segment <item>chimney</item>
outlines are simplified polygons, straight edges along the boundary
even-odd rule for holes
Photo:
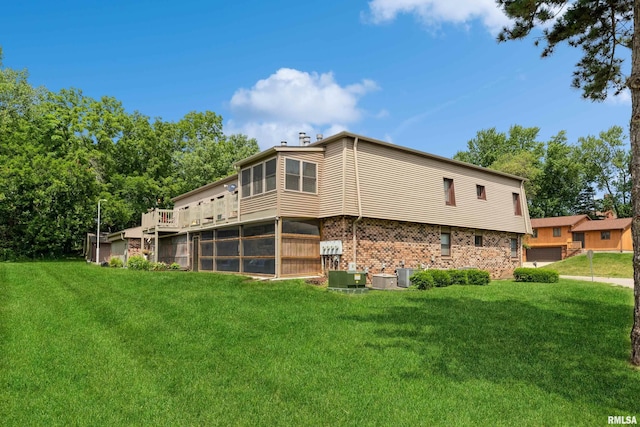
[[[323,134],[316,134],[316,139],[317,141],[321,141],[323,138]]]
[[[310,143],[311,137],[309,136],[305,136],[303,141],[303,145],[306,146],[308,146]]]
[[[302,146],[304,145],[304,141],[306,137],[306,133],[304,132],[299,132],[299,145]]]
[[[281,146],[287,146],[287,141],[284,141],[284,140],[280,142]]]

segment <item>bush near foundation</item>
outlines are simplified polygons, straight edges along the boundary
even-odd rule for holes
[[[466,270],[467,274],[467,284],[472,285],[485,285],[489,284],[491,280],[489,271],[484,270],[474,269]]]
[[[555,283],[559,281],[559,274],[555,271],[547,269],[541,268],[527,268],[522,267],[514,269],[514,277],[516,282],[523,282],[546,283]]]
[[[172,263],[169,267],[170,270],[180,270],[181,268],[180,264],[173,262],[175,263]]]
[[[431,289],[434,285],[434,280],[430,270],[423,270],[417,272],[410,276],[409,280],[410,280],[412,286],[420,290],[427,290]]]
[[[468,284],[467,270],[464,270],[452,269],[447,271],[450,277],[452,286],[453,285],[464,285]]]
[[[130,257],[127,263],[127,268],[131,269],[132,270],[149,270],[150,268],[150,262],[144,258],[145,257],[139,255],[135,255],[135,256]]]
[[[434,269],[430,271],[434,281],[434,285],[437,287],[446,287],[451,285],[452,283],[451,277],[448,271],[444,270],[436,270]]]
[[[109,261],[109,266],[113,268],[121,268],[124,266],[124,262],[120,258],[116,257],[112,257]]]

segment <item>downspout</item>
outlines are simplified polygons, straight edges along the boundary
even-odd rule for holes
[[[356,226],[357,222],[362,221],[362,212],[361,195],[359,177],[358,160],[357,151],[357,147],[359,138],[356,135],[354,142],[353,150],[354,152],[354,167],[356,186],[356,192],[358,208],[358,218],[354,220],[352,228],[353,243],[353,262],[357,268],[357,239]]]
[[[524,179],[520,185],[520,192],[522,196],[520,201],[523,214],[523,218],[525,222],[525,234],[532,234],[532,229],[530,221],[528,208],[528,204],[524,188]],[[522,246],[523,242],[519,241],[524,237],[522,236],[518,236],[518,244],[521,248],[519,256],[519,266],[523,266],[523,259],[524,247]]]

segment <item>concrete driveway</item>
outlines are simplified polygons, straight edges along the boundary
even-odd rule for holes
[[[633,289],[634,287],[633,278],[614,278],[598,277],[594,277],[593,280],[594,282],[598,282],[612,284],[627,287]],[[592,280],[591,276],[569,276],[561,275],[560,277],[564,279],[578,280],[583,281],[592,281]],[[537,268],[543,267],[547,265],[552,264],[552,262],[537,262]],[[524,262],[522,267],[534,268],[533,262]]]

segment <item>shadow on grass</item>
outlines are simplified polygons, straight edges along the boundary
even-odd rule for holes
[[[350,317],[351,321],[372,322],[376,325],[375,335],[367,345],[371,349],[382,350],[386,347],[397,347],[417,353],[424,361],[420,368],[406,371],[401,375],[408,379],[440,376],[452,381],[481,380],[499,384],[527,383],[549,393],[554,393],[572,401],[590,403],[634,414],[640,413],[640,371],[634,370],[628,364],[632,308],[628,306],[561,296],[546,307],[519,301],[483,301],[468,297],[409,298],[404,306],[382,308],[378,314]]]

